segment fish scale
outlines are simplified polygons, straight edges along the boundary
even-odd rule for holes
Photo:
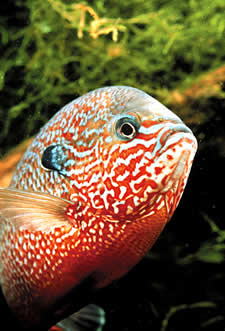
[[[32,329],[50,326],[70,313],[76,302],[83,302],[83,296],[73,295],[74,291],[81,288],[83,283],[89,283],[85,288],[90,293],[109,284],[129,271],[151,248],[176,208],[183,193],[197,147],[196,139],[191,132],[176,115],[150,96],[134,87],[116,86],[98,89],[78,98],[62,108],[41,130],[30,146],[18,165],[9,188],[0,188],[0,213],[1,217],[0,234],[0,280],[3,292],[8,304],[23,327]]]

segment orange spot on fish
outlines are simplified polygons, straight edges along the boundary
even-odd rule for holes
[[[155,174],[158,175],[160,174],[165,167],[166,166],[161,166],[163,167],[155,167]]]

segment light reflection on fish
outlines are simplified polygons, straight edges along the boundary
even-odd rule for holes
[[[28,149],[18,166],[9,188],[0,188],[0,213],[1,217],[0,232],[0,281],[4,295],[9,306],[24,328],[48,328],[56,322],[82,307],[85,301],[83,289],[89,293],[105,286],[127,273],[151,248],[176,208],[184,190],[197,147],[197,142],[190,129],[173,113],[146,93],[134,88],[123,86],[102,88],[88,93],[65,106],[45,125]]]

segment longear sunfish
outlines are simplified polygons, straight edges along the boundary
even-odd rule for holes
[[[175,114],[149,95],[135,88],[123,86],[116,86],[97,89],[76,99],[61,109],[41,130],[30,146],[17,167],[9,188],[0,188],[0,283],[7,303],[23,329],[47,329],[86,304],[85,294],[104,287],[125,274],[149,251],[177,207],[185,187],[197,147],[197,142],[192,132]]]

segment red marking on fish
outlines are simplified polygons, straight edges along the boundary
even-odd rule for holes
[[[175,114],[147,94],[134,88],[118,86],[104,88],[88,93],[65,106],[44,126],[27,151],[19,164],[8,189],[0,189],[0,213],[1,217],[0,234],[0,280],[3,292],[9,305],[23,325],[30,327],[43,326],[48,312],[52,312],[52,307],[85,280],[91,279],[92,289],[102,288],[127,273],[151,248],[176,208],[183,193],[197,147],[197,143],[192,133]],[[60,308],[63,314],[57,313],[58,319],[70,312],[69,303]],[[69,300],[77,301],[75,297]]]

